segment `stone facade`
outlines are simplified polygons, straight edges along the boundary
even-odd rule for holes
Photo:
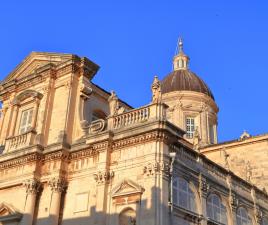
[[[247,210],[248,219],[253,225],[262,224],[268,216],[268,195],[253,183],[221,165],[216,163],[199,151],[209,151],[200,148],[208,141],[205,119],[212,118],[216,124],[216,114],[218,110],[214,100],[200,93],[186,91],[180,99],[183,105],[192,100],[194,111],[201,109],[200,129],[201,139],[187,140],[185,136],[184,118],[170,109],[178,104],[175,93],[162,95],[160,82],[156,76],[152,85],[152,102],[142,107],[134,109],[116,96],[115,92],[109,93],[91,82],[98,69],[97,65],[88,59],[69,54],[43,53],[33,52],[1,83],[0,93],[2,104],[0,127],[0,141],[1,145],[0,164],[0,224],[41,225],[102,224],[113,225],[221,224],[238,224],[241,209]],[[213,211],[217,209],[211,198],[220,200],[220,211]],[[213,112],[213,117],[207,117],[209,112]],[[202,102],[198,101],[202,95]]]

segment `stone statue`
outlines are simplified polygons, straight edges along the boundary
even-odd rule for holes
[[[108,99],[110,111],[110,116],[112,116],[117,115],[118,109],[119,104],[117,95],[116,94],[114,91],[111,91],[111,94],[109,98]]]
[[[194,150],[195,150],[199,151],[200,146],[201,148],[201,142],[200,144],[201,139],[199,134],[198,127],[196,127],[193,135],[193,146]]]
[[[155,76],[154,79],[153,83],[151,87],[152,93],[152,103],[157,103],[161,102],[162,94],[161,89],[161,85],[159,80],[157,76]]]

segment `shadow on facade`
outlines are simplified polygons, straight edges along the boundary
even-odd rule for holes
[[[88,216],[83,216],[79,217],[78,214],[74,213],[67,215],[64,209],[66,205],[63,205],[63,217],[59,219],[59,225],[87,225],[91,224],[102,225],[146,225],[165,224],[169,224],[169,212],[168,203],[165,204],[161,203],[161,195],[164,195],[159,188],[152,187],[151,192],[151,199],[149,203],[147,199],[144,199],[136,202],[121,204],[117,204],[111,203],[111,207],[107,206],[106,212],[97,211],[96,206],[91,207],[88,212],[87,211]],[[53,221],[57,220],[56,216],[51,216],[44,218],[36,218],[34,221],[34,225],[44,225],[53,224]],[[117,212],[111,213],[112,210]],[[147,194],[145,189],[145,192],[142,194]],[[65,218],[70,217],[72,218]]]

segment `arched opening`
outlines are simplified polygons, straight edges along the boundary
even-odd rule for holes
[[[221,198],[216,194],[213,193],[209,195],[207,199],[207,215],[209,219],[210,220],[215,221],[222,224],[228,224],[227,219],[227,212],[226,208],[222,202]]]
[[[119,215],[119,225],[136,225],[136,212],[131,208],[127,208],[123,210]]]
[[[191,211],[194,212],[196,212],[197,211],[196,206],[196,200],[195,195],[193,191],[190,187],[190,185],[185,179],[178,177],[174,179],[173,184],[173,203],[176,205]]]
[[[252,225],[252,223],[253,225],[252,220],[249,215],[247,210],[245,210],[247,209],[243,207],[239,207],[237,210],[236,218],[237,222],[238,225]]]
[[[91,121],[94,121],[100,119],[106,119],[106,115],[103,111],[99,109],[95,109],[94,111],[93,109],[92,117]]]

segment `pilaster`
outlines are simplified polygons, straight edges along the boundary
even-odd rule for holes
[[[36,206],[35,207],[37,195],[41,188],[41,183],[36,179],[29,179],[24,182],[23,185],[25,187],[26,191],[26,200],[25,204],[24,213],[21,223],[21,225],[31,225],[33,222],[33,218]]]
[[[207,223],[207,209],[206,205],[207,199],[208,194],[209,186],[205,177],[201,174],[199,176],[199,192],[201,203],[201,205],[200,214],[203,215],[203,220],[201,221],[201,225],[206,225]]]
[[[48,183],[51,188],[51,192],[52,192],[50,208],[49,213],[49,224],[52,225],[58,225],[60,208],[61,206],[61,200],[62,194],[65,190],[67,186],[67,185],[66,181],[62,178],[57,177],[53,177]]]

